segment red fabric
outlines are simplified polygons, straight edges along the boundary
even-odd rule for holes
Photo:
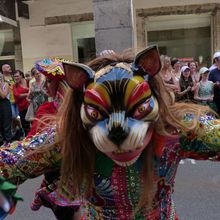
[[[20,111],[22,111],[28,108],[29,104],[29,103],[26,98],[27,97],[18,97],[22,94],[24,94],[29,92],[29,88],[23,87],[20,85],[14,84],[13,87],[13,92],[16,105],[17,104],[19,112]]]
[[[45,102],[39,107],[36,113],[35,119],[32,124],[31,130],[29,132],[27,136],[27,138],[29,138],[33,136],[37,133],[42,131],[45,127],[45,124],[49,124],[49,119],[45,121],[42,123],[39,121],[41,120],[43,116],[50,115],[55,115],[57,112],[57,110],[54,104],[54,102]]]

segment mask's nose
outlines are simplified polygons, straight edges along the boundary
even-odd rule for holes
[[[120,146],[126,138],[128,136],[128,132],[124,131],[122,127],[115,127],[117,128],[113,128],[109,134],[108,136],[111,141],[118,146]]]
[[[110,116],[108,124],[108,128],[109,132],[108,137],[111,141],[119,147],[121,145],[128,135],[128,125],[126,120],[125,119],[125,113],[124,111],[122,112],[113,112]]]

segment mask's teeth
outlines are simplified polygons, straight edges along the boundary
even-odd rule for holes
[[[116,154],[120,154],[125,152],[125,151],[121,149],[117,149],[115,152]]]
[[[114,154],[129,153],[132,153],[134,151],[132,150],[128,150],[118,149],[112,152]],[[141,148],[141,146],[140,146],[136,148],[134,149],[136,150],[140,150]]]
[[[116,164],[120,165],[118,166],[123,166],[123,167],[132,165],[132,164],[136,162],[136,161],[139,157],[138,155],[137,157],[128,162],[121,162],[114,160]]]

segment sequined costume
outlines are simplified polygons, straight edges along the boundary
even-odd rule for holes
[[[46,102],[39,107],[37,111],[35,120],[33,121],[31,129],[27,136],[28,139],[38,133],[42,132],[51,122],[53,120],[47,115],[56,115],[62,103],[67,90],[68,86],[64,78],[64,72],[61,61],[64,59],[58,58],[49,58],[41,60],[35,62],[35,66],[40,72],[46,76],[47,80],[47,87],[53,98],[53,101],[49,102]],[[45,173],[44,178],[41,184],[39,189],[35,193],[34,199],[31,205],[31,210],[35,211],[39,210],[41,206],[44,206],[50,208],[58,219],[68,219],[67,217],[73,215],[73,210],[69,208],[62,208],[55,205],[48,200],[47,196],[41,195],[43,191],[48,191],[48,189],[53,190],[57,187],[53,183],[59,178],[60,174],[59,169],[54,169],[49,172]]]
[[[74,92],[70,91],[67,101],[63,106],[63,117],[56,131],[52,129],[34,138],[27,143],[23,142],[21,149],[36,148],[49,142],[51,146],[45,150],[36,150],[24,156],[19,152],[7,152],[7,156],[3,158],[0,167],[2,174],[14,183],[21,182],[29,178],[33,178],[43,173],[59,168],[62,162],[62,179],[58,179],[44,190],[39,190],[38,195],[42,195],[55,205],[79,209],[78,213],[81,220],[110,219],[121,219],[174,220],[178,219],[175,211],[175,207],[172,197],[176,172],[180,159],[190,158],[216,161],[220,159],[220,121],[211,116],[196,114],[199,105],[175,104],[169,92],[165,90],[164,84],[155,84],[161,79],[156,77],[154,81],[149,81],[160,71],[160,61],[158,52],[156,47],[151,47],[138,54],[131,65],[126,61],[117,62],[117,56],[101,58],[93,65],[95,72],[88,66],[77,63],[63,62],[67,82]],[[143,178],[148,154],[151,156],[149,161],[152,166],[152,201],[148,206],[145,202],[140,208],[139,203],[146,189],[150,187]],[[74,173],[82,172],[83,178],[77,189],[74,183]],[[90,175],[91,170],[91,189],[88,194],[89,183],[87,179]],[[168,98],[164,104],[160,99],[166,93]],[[159,129],[162,122],[166,127],[166,133]],[[64,137],[72,140],[69,145],[64,141]],[[88,164],[81,169],[77,168],[77,158],[80,166]],[[95,67],[97,63],[102,65],[98,71]],[[167,111],[159,111],[168,105]],[[1,155],[6,154],[5,150],[1,150]],[[69,170],[63,168],[73,165]],[[201,106],[201,112],[207,107]],[[172,115],[168,111],[173,108]],[[179,109],[184,110],[182,115]],[[61,124],[66,120],[65,126]],[[169,116],[171,120],[166,121]],[[180,114],[180,121],[177,120]]]
[[[49,78],[50,82],[46,84],[49,90],[50,94],[53,98],[53,101],[43,103],[38,109],[36,113],[36,116],[32,124],[31,129],[25,139],[21,142],[17,142],[13,143],[6,149],[2,151],[2,157],[6,160],[11,161],[12,166],[20,157],[25,155],[32,151],[37,149],[39,147],[35,147],[28,145],[37,139],[35,134],[39,135],[42,131],[46,132],[45,130],[51,122],[52,118],[48,117],[56,114],[59,108],[63,101],[63,99],[68,87],[64,79],[64,71],[61,62],[62,58],[47,58],[47,59],[36,61],[35,66],[38,70],[44,74],[46,78]],[[53,207],[53,205],[48,201],[44,198],[38,195],[38,192],[46,190],[48,186],[60,176],[59,168],[58,170],[55,166],[50,172],[44,173],[45,177],[42,182],[40,187],[35,194],[34,200],[31,205],[31,210],[37,211],[42,205],[52,209],[53,211],[56,210],[57,215],[59,207]],[[36,146],[40,146],[42,141],[41,139]],[[63,209],[58,212],[62,213]],[[29,139],[35,137],[31,140]]]
[[[20,184],[28,178],[33,178],[40,175],[52,170],[54,171],[58,169],[57,167],[59,167],[57,158],[55,159],[56,163],[54,164],[52,159],[50,155],[50,161],[48,165],[48,159],[45,159],[46,155],[43,156],[43,158],[37,154],[30,158],[30,166],[26,163],[21,166],[24,167],[20,170],[17,166],[17,162],[21,160],[21,158],[33,151],[34,151],[45,142],[46,138],[55,130],[48,131],[41,134],[41,136],[35,136],[31,139],[25,139],[22,141],[18,141],[14,142],[7,148],[0,148],[0,167],[1,173],[8,181],[12,182],[16,185]],[[4,219],[9,213],[11,214],[15,208],[17,197],[12,196],[16,190],[16,186],[14,186],[13,191],[7,191],[3,194],[5,194],[9,201],[11,211],[7,212],[0,211],[0,219]],[[31,169],[35,166],[34,172],[30,176]],[[2,205],[3,205],[1,202],[0,210],[3,210]],[[26,165],[30,167],[28,172]],[[53,141],[48,139],[47,143]],[[8,184],[5,181],[2,185]],[[35,165],[39,164],[38,169]],[[60,156],[59,154],[56,154],[56,157]],[[0,188],[1,192],[3,189],[1,186]],[[41,171],[43,167],[43,172]]]
[[[30,139],[25,139],[21,141],[16,141],[11,144],[10,148],[1,148],[0,153],[0,158],[1,158],[0,162],[1,172],[5,178],[14,183],[19,184],[23,182],[28,178],[33,178],[43,174],[45,172],[59,168],[59,161],[61,157],[60,153],[55,153],[60,151],[56,149],[55,151],[48,155],[43,155],[39,153],[33,154],[30,153],[35,151],[44,144],[50,143],[54,141],[54,136],[55,130],[51,129],[47,130],[40,135],[36,135]],[[24,156],[30,154],[31,155],[26,157]],[[34,171],[32,174],[32,169]]]
[[[157,189],[152,207],[148,209],[144,209],[135,214],[135,219],[147,219],[154,220],[177,219],[175,212],[175,208],[172,197],[175,175],[180,160],[187,158],[216,160],[220,160],[220,137],[220,125],[219,120],[216,120],[208,116],[201,118],[201,119],[193,133],[172,137],[161,136],[155,133],[153,137],[156,141],[154,151],[154,178],[157,185]],[[68,197],[65,193],[67,189],[62,189],[61,192],[53,191],[53,184],[49,187],[47,191],[41,190],[41,194],[47,194],[46,196],[57,205],[62,206],[77,206],[82,205],[85,209],[85,219],[129,219],[135,206],[137,205],[140,194],[139,190],[140,178],[140,169],[143,162],[141,156],[132,166],[123,167],[116,164],[110,159],[102,153],[98,153],[96,157],[95,182],[95,194],[86,203],[78,199],[77,196],[72,194],[68,190]],[[36,177],[48,171],[56,169],[60,167],[61,156],[59,147],[54,148],[45,155],[44,153],[34,153],[24,157],[25,151],[24,149],[33,150],[46,142],[54,142],[55,130],[51,131],[35,137],[29,142],[20,142],[14,143],[14,149],[1,149],[0,154],[1,159],[0,168],[4,177],[15,183],[21,183],[27,179]],[[186,117],[185,122],[189,121],[191,117]],[[72,202],[68,201],[71,197]]]
[[[153,204],[149,209],[143,209],[135,214],[134,219],[161,220],[173,220],[177,219],[175,208],[172,198],[172,194],[174,190],[174,181],[177,168],[181,159],[190,158],[202,160],[219,160],[220,150],[220,140],[219,135],[220,121],[212,119],[212,117],[207,116],[201,118],[194,132],[188,134],[176,135],[176,137],[170,137],[164,136],[154,133],[153,139],[156,140],[154,151],[154,180],[157,186]],[[96,185],[94,197],[89,198],[89,203],[80,203],[84,205],[85,217],[84,219],[129,219],[134,211],[133,207],[137,206],[140,194],[140,171],[143,161],[142,156],[132,165],[127,167],[123,167],[116,164],[106,156],[102,154],[98,154],[96,158],[96,163],[95,184]],[[191,118],[187,116],[184,120],[187,122]]]

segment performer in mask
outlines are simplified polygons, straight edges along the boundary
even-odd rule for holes
[[[20,157],[13,166],[3,161],[0,168],[7,179],[17,183],[46,172],[61,167],[61,179],[55,183],[58,188],[46,194],[57,205],[79,209],[77,215],[81,219],[156,219],[178,219],[172,197],[176,172],[180,159],[191,158],[199,160],[220,160],[220,141],[219,137],[220,121],[208,115],[209,107],[194,104],[176,103],[158,74],[161,68],[160,57],[156,46],[152,46],[137,54],[134,59],[130,54],[113,54],[98,58],[85,65],[77,63],[63,62],[66,80],[70,88],[57,116],[56,126],[28,144],[30,145],[42,145],[46,147],[34,151],[24,157]]]

